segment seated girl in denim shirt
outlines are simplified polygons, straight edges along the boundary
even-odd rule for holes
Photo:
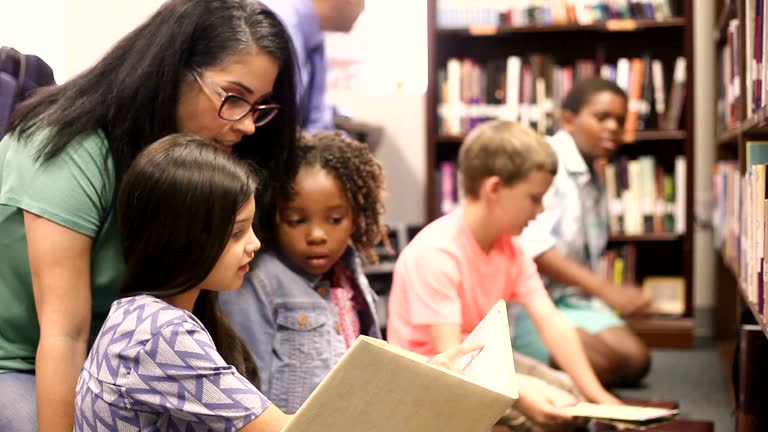
[[[260,213],[260,235],[265,245],[264,252],[257,256],[242,288],[221,294],[222,307],[256,359],[264,394],[285,412],[294,413],[340,358],[359,334],[381,337],[374,305],[375,296],[363,272],[360,253],[373,262],[377,259],[371,248],[382,239],[384,230],[379,219],[383,211],[382,194],[384,181],[381,168],[365,146],[343,135],[332,132],[318,132],[305,137],[298,150],[298,171],[293,182],[293,190],[277,198],[277,209]]]
[[[116,208],[121,244],[126,267],[121,293],[124,297],[113,302],[108,316],[80,373],[76,389],[75,431],[117,430],[156,431],[215,430],[219,431],[274,432],[281,430],[289,418],[257,390],[258,377],[253,358],[217,308],[216,292],[239,289],[260,243],[252,229],[255,210],[254,195],[257,183],[249,167],[205,140],[192,135],[171,135],[149,146],[134,161],[123,178]]]

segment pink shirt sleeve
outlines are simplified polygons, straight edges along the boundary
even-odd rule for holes
[[[461,300],[458,294],[458,285],[460,281],[459,269],[456,260],[448,252],[440,250],[432,250],[427,253],[418,253],[411,255],[412,259],[408,260],[403,265],[404,274],[398,275],[406,285],[411,300],[407,306],[409,315],[415,325],[456,324],[461,324],[462,320],[461,307]]]
[[[526,254],[520,244],[518,239],[512,238],[510,242],[510,252],[513,256],[509,270],[511,272],[510,279],[514,288],[510,299],[518,302],[524,305],[533,301],[543,295],[547,296],[549,295],[543,283],[533,258]]]

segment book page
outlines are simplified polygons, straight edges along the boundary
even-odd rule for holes
[[[677,414],[680,410],[624,405],[607,405],[584,402],[577,403],[579,404],[564,408],[567,413],[575,417],[583,417],[601,419],[608,419],[635,422],[643,422],[672,416]]]
[[[472,332],[466,338],[463,343],[479,343],[485,345],[482,349],[466,355],[458,359],[454,364],[469,380],[487,388],[514,398],[518,397],[508,320],[506,304],[503,300],[499,300]]]

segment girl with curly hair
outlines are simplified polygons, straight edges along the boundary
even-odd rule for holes
[[[299,169],[292,183],[293,190],[277,198],[275,208],[259,212],[259,235],[264,247],[253,263],[242,289],[224,293],[219,297],[224,311],[255,357],[264,394],[285,412],[294,413],[360,334],[381,338],[374,304],[375,296],[363,272],[363,258],[375,262],[377,258],[372,249],[385,235],[385,229],[379,220],[383,210],[382,194],[384,182],[381,166],[376,162],[366,146],[338,133],[323,131],[304,137],[297,150]]]

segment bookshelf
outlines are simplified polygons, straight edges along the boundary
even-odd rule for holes
[[[766,184],[758,167],[768,161],[755,153],[749,155],[758,141],[768,141],[768,99],[764,61],[768,48],[764,37],[768,22],[765,12],[768,8],[768,0],[721,0],[716,3],[715,53],[721,67],[717,72],[716,85],[718,116],[714,131],[717,138],[717,160],[714,175],[715,196],[714,231],[716,248],[720,257],[717,270],[717,321],[718,336],[725,340],[735,338],[733,386],[735,391],[737,431],[768,431],[768,415],[764,408],[768,402],[768,371],[764,366],[768,358],[768,330],[765,314],[762,260],[765,256],[765,214],[764,209]]]
[[[663,161],[665,171],[672,166],[675,156],[684,156],[688,165],[682,182],[686,197],[682,200],[684,225],[688,229],[681,232],[655,232],[611,235],[609,245],[634,244],[637,248],[637,276],[679,276],[685,280],[685,313],[681,316],[669,317],[659,316],[641,320],[633,320],[630,324],[649,345],[659,347],[690,347],[693,343],[692,267],[693,263],[692,206],[693,182],[693,83],[692,0],[668,0],[672,14],[661,19],[631,18],[613,18],[591,22],[571,19],[548,24],[535,21],[512,26],[514,11],[502,16],[495,25],[487,22],[466,25],[446,24],[445,7],[457,7],[458,0],[428,0],[428,82],[426,106],[427,132],[427,185],[426,210],[427,220],[431,221],[441,214],[440,163],[455,161],[463,138],[470,127],[446,131],[443,100],[449,59],[468,58],[483,66],[514,56],[522,58],[524,63],[534,54],[541,54],[558,69],[562,65],[573,65],[576,71],[580,60],[589,59],[594,61],[595,74],[599,74],[602,65],[615,64],[621,58],[657,58],[663,65],[667,94],[669,96],[677,57],[683,57],[687,60],[684,70],[687,77],[680,118],[667,124],[647,122],[648,127],[638,130],[633,140],[622,147],[619,154],[632,159],[646,154]],[[549,119],[543,120],[548,126],[531,125],[542,133],[554,133],[557,107]],[[528,15],[533,18],[542,11],[532,11]],[[491,72],[485,72],[484,80],[490,80]],[[591,2],[601,6],[612,2]],[[494,117],[510,118],[505,113]],[[478,2],[462,2],[474,5]]]
[[[616,64],[619,59],[644,57],[658,59],[663,64],[667,93],[671,90],[672,74],[678,56],[686,59],[685,96],[678,119],[660,127],[652,121],[646,122],[647,128],[637,130],[634,138],[622,147],[619,154],[630,159],[648,155],[653,156],[667,169],[676,156],[684,156],[688,162],[683,184],[685,192],[683,218],[685,227],[692,227],[693,159],[693,57],[692,24],[693,2],[689,0],[667,1],[672,13],[662,18],[650,19],[633,14],[634,19],[613,17],[586,22],[580,18],[544,24],[534,18],[542,11],[528,11],[528,23],[513,25],[507,23],[516,21],[514,10],[498,18],[491,13],[491,21],[464,25],[446,24],[445,2],[454,8],[463,6],[455,0],[428,0],[429,83],[427,89],[427,187],[426,212],[428,221],[440,216],[440,166],[442,162],[455,160],[464,135],[472,126],[446,132],[443,110],[444,84],[448,60],[456,58],[471,58],[479,64],[486,65],[514,55],[527,61],[532,54],[545,56],[545,61],[556,65],[577,65],[578,60],[593,59],[596,75],[604,64]],[[650,275],[679,276],[685,280],[685,313],[678,317],[661,316],[640,320],[633,320],[630,324],[650,346],[688,347],[693,345],[693,310],[692,291],[693,240],[692,229],[670,232],[613,233],[610,238],[609,248],[632,243],[637,249],[637,273],[639,278]],[[554,132],[557,107],[544,126],[532,121],[533,127],[544,133]],[[499,117],[509,118],[502,109]],[[606,5],[611,2],[593,2],[598,5]],[[486,81],[492,72],[484,72]],[[555,15],[554,9],[544,14]]]

